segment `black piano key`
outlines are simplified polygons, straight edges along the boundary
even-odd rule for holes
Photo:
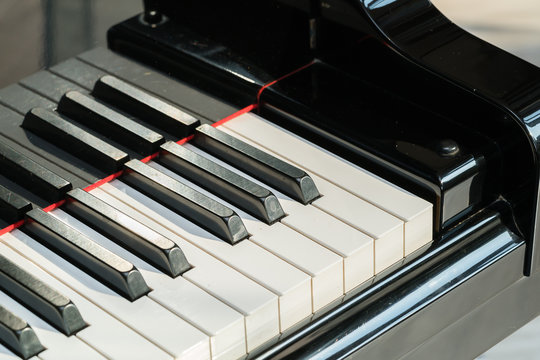
[[[51,202],[43,199],[34,193],[10,179],[0,174],[0,184],[10,191],[26,200],[31,204],[33,208],[37,206],[40,207],[46,207],[52,204]],[[15,222],[10,220],[8,226]],[[24,216],[20,219],[20,220],[24,220]]]
[[[0,126],[0,142],[4,142],[9,146],[65,179],[72,183],[74,187],[79,187],[83,188],[110,174],[104,173],[82,160],[75,157],[48,141],[29,131],[22,128],[22,123],[26,112],[19,114],[12,111],[0,105],[0,118],[4,126]],[[41,96],[34,94],[35,98]]]
[[[281,160],[242,141],[208,125],[201,125],[196,131],[194,141],[198,146],[260,180],[274,187],[278,190],[296,200],[304,204],[308,204],[320,196],[318,191],[312,179],[302,170]]]
[[[0,184],[0,218],[4,220],[9,223],[14,223],[24,218],[25,213],[32,209],[32,204],[28,200]]]
[[[119,170],[125,162],[129,161],[129,155],[106,142],[89,133],[83,129],[67,121],[51,111],[39,108],[28,111],[22,124],[23,128],[30,130],[60,147],[72,154],[88,162],[103,171],[111,173]]]
[[[99,79],[96,83],[92,93],[95,97],[107,102],[124,111],[143,120],[148,121],[156,127],[179,138],[183,138],[193,134],[196,127],[200,125],[200,121],[176,107],[156,97],[113,76],[107,75]]]
[[[157,151],[160,144],[164,142],[163,136],[147,128],[118,112],[97,101],[91,97],[76,91],[69,91],[61,99],[58,106],[58,111],[100,133],[144,155],[148,155]]]
[[[180,174],[195,183],[218,195],[261,220],[269,224],[273,223],[283,217],[285,214],[277,198],[267,189],[233,172],[200,155],[189,150],[184,147],[173,142],[167,142],[160,147],[163,151],[157,161],[166,167]]]
[[[89,273],[132,302],[150,291],[143,277],[134,265],[99,245],[89,238],[53,216],[39,209],[34,209],[27,213],[28,220],[21,229],[32,237]]]
[[[126,215],[110,205],[81,189],[74,189],[68,193],[68,200],[63,209],[100,233],[123,246],[165,273],[173,277],[180,275],[191,268],[183,252],[175,243]]]
[[[137,160],[133,160],[125,164],[127,170],[122,180],[151,198],[202,227],[229,243],[234,244],[249,236],[247,231],[240,217],[231,209],[151,167]]]
[[[68,181],[25,156],[19,152],[0,141],[0,173],[24,186],[44,199],[53,202],[63,199],[66,192],[72,189],[72,184]]]
[[[14,353],[24,359],[28,359],[36,355],[45,350],[32,328],[23,320],[12,313],[0,304],[0,343],[1,343]]]
[[[58,292],[45,283],[30,274],[2,255],[0,255],[0,289],[23,304],[29,309],[48,322],[60,331],[69,336],[86,327],[86,324],[75,305],[71,301],[71,300]]]
[[[84,62],[148,91],[183,109],[187,112],[195,116],[202,121],[213,122],[218,121],[238,111],[239,108],[219,99],[188,84],[174,79],[169,75],[165,74],[122,56],[108,49],[98,47],[81,54],[76,57]]]

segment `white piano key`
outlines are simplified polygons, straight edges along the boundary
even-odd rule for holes
[[[228,203],[185,179],[155,162],[150,162],[149,165],[172,177],[181,181],[210,197],[232,208],[241,218],[251,235],[250,240],[258,244],[272,253],[305,272],[312,277],[312,289],[313,311],[320,309],[343,294],[343,261],[341,257],[307,238],[301,234],[289,228],[278,222],[270,226]]]
[[[363,232],[374,239],[374,266],[376,274],[403,258],[404,254],[404,237],[403,222],[394,216],[389,214],[353,195],[314,175],[312,177],[319,190],[324,196],[311,203],[315,206]]]
[[[63,360],[61,359],[72,360],[75,353],[77,358],[86,359],[104,359],[104,357],[75,336],[68,337],[54,328],[21,304],[4,293],[0,290],[0,302],[16,315],[25,320],[32,328],[40,341],[47,350],[40,353],[39,357],[45,360],[52,359]]]
[[[221,281],[217,276],[209,277],[208,274],[215,275],[222,267],[213,262],[206,265],[198,271],[194,271],[187,275],[189,279],[199,284],[204,284],[209,287],[216,297],[230,301],[226,303],[234,307],[234,304],[249,302],[250,308],[245,313],[245,326],[247,334],[247,351],[251,351],[280,332],[279,331],[279,326],[278,303],[277,298],[273,293],[271,297],[264,293],[250,292],[249,289],[244,289],[232,288],[225,282]]]
[[[147,295],[169,309],[202,331],[210,337],[212,358],[220,356],[235,359],[246,353],[244,319],[242,315],[198,287],[181,276],[172,278],[153,267],[118,245],[66,213],[59,209],[55,209],[50,213],[72,227],[91,238],[97,243],[134,264],[139,270],[149,286],[154,290]]]
[[[313,311],[316,311],[338,298],[344,293],[343,284],[343,260],[340,256],[321,246],[299,233],[287,227],[280,223],[276,223],[270,228],[266,224],[251,221],[246,225],[248,230],[254,234],[251,239],[263,247],[309,274],[312,278],[312,289]]]
[[[370,237],[312,206],[303,206],[295,202],[293,206],[285,206],[289,215],[282,219],[282,223],[335,252],[343,257],[344,279],[344,292],[346,293],[374,276],[374,241]],[[295,208],[297,204],[299,208]]]
[[[375,273],[378,273],[403,258],[404,254],[404,225],[403,221],[370,203],[316,175],[309,174],[323,196],[311,203],[312,205],[322,210],[359,230],[374,239],[374,265]],[[249,144],[264,149],[263,147],[227,129],[221,129],[225,132],[229,132]],[[281,158],[280,155],[274,154],[276,157]]]
[[[179,315],[189,313],[189,317],[185,316],[188,320],[193,319],[192,324],[202,323],[205,327],[200,327],[210,338],[211,343],[212,359],[236,359],[246,354],[247,348],[245,333],[245,327],[244,316],[230,307],[220,301],[215,297],[205,292],[193,283],[184,279],[184,281],[171,283],[172,286],[162,286],[166,284],[161,284],[150,296],[158,302],[172,311]]]
[[[110,289],[21,232],[17,232],[17,241],[10,241],[9,245],[23,253],[36,264],[73,289],[136,331],[174,357],[191,357],[195,359],[208,359],[210,355],[209,337],[151,299],[144,296],[133,302],[130,302]]]
[[[78,293],[47,273],[22,255],[10,248],[6,244],[0,243],[0,253],[42,281],[50,285],[70,298],[77,306],[83,317],[89,326],[79,332],[75,335],[109,358],[114,359],[122,358],[137,359],[153,359],[160,360],[171,359],[171,356],[167,354],[138,334],[83,297]],[[0,238],[6,243],[18,243],[17,235],[26,236],[18,230],[4,235]]]
[[[432,204],[397,187],[307,141],[253,114],[245,114],[223,124],[222,126],[253,141],[305,169],[370,202],[387,211],[405,222],[405,256],[432,240]]]
[[[16,355],[4,346],[1,343],[0,345],[0,360],[20,360],[21,358],[17,355]],[[38,358],[35,356],[29,359],[30,360],[35,360]]]
[[[252,350],[266,341],[279,334],[279,310],[277,296],[225,264],[212,257],[178,235],[176,231],[181,230],[177,225],[167,220],[159,212],[155,212],[143,204],[150,200],[130,187],[118,181],[114,181],[90,192],[94,195],[103,200],[140,222],[173,241],[182,249],[193,268],[182,275],[245,316],[246,339],[248,351]]]
[[[241,172],[230,165],[220,160],[188,143],[185,147],[250,180],[272,191],[279,201],[287,215],[281,222],[340,255],[344,258],[344,290],[347,292],[374,276],[374,242],[372,238],[349,225],[311,205],[305,206],[285,195],[246,174]]]

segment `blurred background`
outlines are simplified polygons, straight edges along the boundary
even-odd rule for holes
[[[477,36],[540,67],[540,0],[432,0],[432,2],[441,12],[458,25]]]
[[[95,46],[106,46],[106,32],[109,27],[142,11],[142,0],[0,0],[0,88],[16,81],[44,67],[50,66]],[[473,34],[540,67],[540,0],[431,0],[450,19]],[[540,319],[536,319],[512,335],[478,358],[483,360],[530,359],[540,359]]]
[[[106,32],[109,27],[128,18],[142,11],[142,0],[0,0],[0,87],[3,87],[24,77],[44,67],[50,66],[95,46],[106,46]]]
[[[0,87],[5,86],[44,67],[50,66],[95,46],[106,46],[106,32],[109,27],[142,11],[142,0],[0,0]],[[476,35],[540,67],[540,0],[433,0],[434,4],[446,15],[459,25]]]

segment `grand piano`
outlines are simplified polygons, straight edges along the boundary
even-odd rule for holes
[[[0,357],[8,359],[114,358],[251,359],[464,359],[476,357],[540,313],[540,250],[537,235],[539,180],[537,126],[540,115],[540,69],[460,29],[426,0],[233,0],[226,2],[199,0],[166,1],[146,0],[144,12],[109,29],[108,49],[95,48],[0,89],[0,220]]]

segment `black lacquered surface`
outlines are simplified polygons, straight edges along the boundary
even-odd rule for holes
[[[486,181],[487,177],[495,175],[500,165],[501,154],[494,141],[479,133],[435,113],[427,112],[377,85],[375,77],[366,80],[370,75],[356,77],[323,63],[318,63],[269,87],[262,95],[263,105],[261,109],[261,115],[340,155],[426,199],[434,204],[434,228],[437,232],[494,199],[500,190],[500,185]],[[388,50],[374,43],[363,48],[367,51],[376,53]],[[454,143],[457,149],[454,153],[444,153],[444,144],[449,141]],[[368,72],[373,70],[371,59],[363,62]]]
[[[304,171],[254,147],[234,137],[208,125],[202,125],[197,128],[195,137],[193,141],[198,146],[219,158],[248,173],[263,182],[273,186],[280,191],[290,196],[303,204],[307,204],[319,197],[319,193],[312,179]]]
[[[79,266],[84,270],[132,302],[150,291],[139,271],[129,262],[109,251],[81,233],[77,231],[53,216],[44,212],[40,209],[35,209],[27,213],[28,220],[22,229],[26,233],[60,255],[64,257],[69,261]]]
[[[99,199],[81,189],[74,189],[68,193],[68,200],[63,208],[70,214],[99,232],[133,252],[157,268],[173,277],[180,275],[191,268],[182,250],[172,241],[126,215]]]
[[[0,254],[0,288],[9,295],[28,307],[32,311],[55,327],[66,335],[71,336],[86,326],[85,322],[82,318],[76,306],[66,297],[15,264],[5,257]]]
[[[493,46],[467,33],[455,25],[436,9],[429,1],[417,0],[409,2],[391,1],[382,6],[371,0],[356,1],[357,9],[363,10],[378,26],[379,34],[397,50],[422,66],[427,67],[447,81],[446,88],[453,84],[463,87],[479,99],[479,103],[503,109],[498,115],[487,118],[485,113],[474,112],[475,117],[470,124],[481,124],[481,128],[486,132],[492,132],[496,129],[508,129],[507,136],[515,133],[514,149],[509,148],[505,172],[508,176],[502,176],[505,186],[506,196],[521,209],[517,211],[516,217],[522,232],[528,241],[526,274],[540,269],[540,253],[537,236],[534,229],[538,224],[537,200],[539,191],[540,168],[538,164],[540,129],[538,125],[540,117],[540,70],[535,66]],[[425,81],[418,83],[418,92],[426,94],[426,100],[431,101],[435,94],[429,94],[433,87],[421,88]],[[438,106],[441,100],[432,102],[432,106]],[[446,110],[450,113],[455,113],[457,108]],[[525,199],[522,195],[525,191],[529,194]]]
[[[23,359],[28,359],[38,354],[45,349],[40,342],[32,328],[23,320],[12,313],[7,309],[0,305],[0,342]]]
[[[273,223],[285,215],[277,198],[267,189],[243,177],[184,147],[173,142],[167,142],[161,146],[162,152],[157,160],[161,164],[221,197],[231,203],[236,205],[257,218],[269,224]]]
[[[126,173],[122,180],[151,198],[195,223],[229,243],[234,244],[248,237],[249,235],[240,217],[231,209],[195,190],[171,178],[159,171],[139,161],[133,160],[126,164]]]
[[[299,68],[312,60],[312,52],[310,41],[312,34],[309,26],[310,16],[304,11],[309,9],[308,1],[297,1],[294,7],[284,6],[275,1],[260,1],[240,0],[223,3],[191,0],[178,3],[169,3],[160,1],[148,2],[150,8],[166,14],[165,19],[154,24],[145,23],[143,16],[136,16],[110,29],[109,46],[112,50],[127,54],[151,66],[155,66],[185,82],[217,96],[242,108],[253,103],[261,86]],[[184,34],[181,36],[170,36],[170,34]],[[228,69],[225,71],[216,71],[216,69]],[[251,40],[245,41],[248,34]],[[213,11],[207,11],[210,5]]]

